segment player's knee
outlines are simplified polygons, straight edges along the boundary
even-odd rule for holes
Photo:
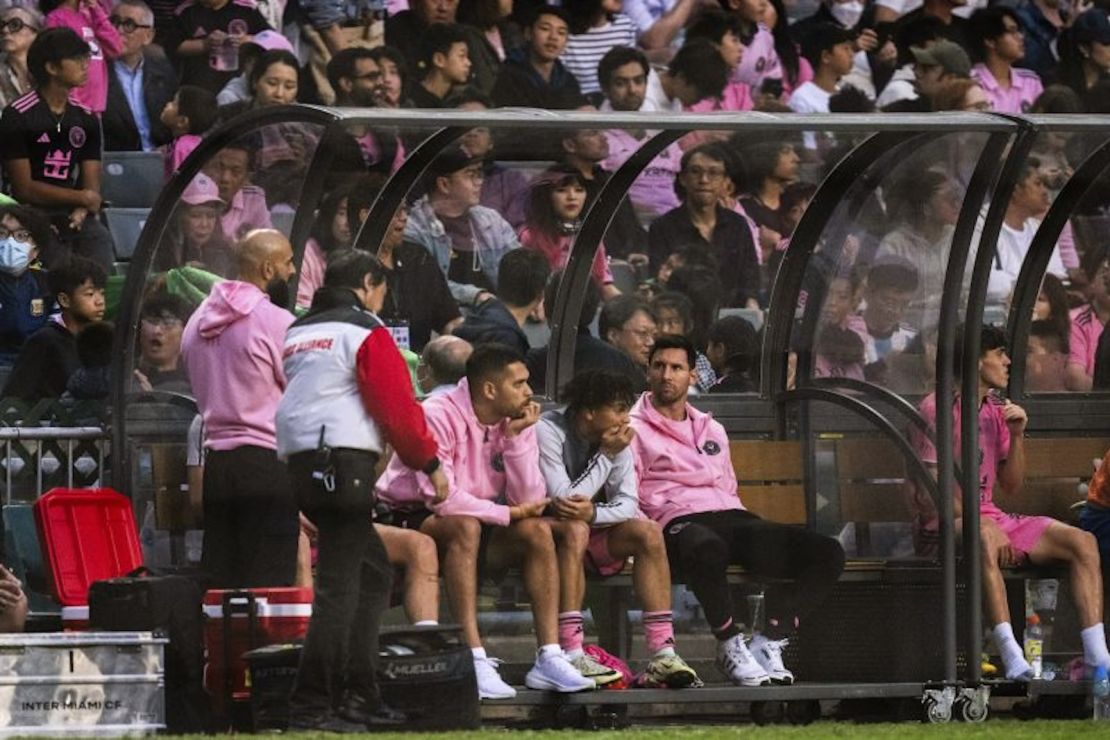
[[[440,537],[441,543],[446,546],[448,550],[457,551],[476,552],[480,541],[481,533],[481,523],[473,517],[446,517],[441,521]]]
[[[407,558],[406,567],[412,569],[417,572],[434,574],[438,572],[438,555],[435,541],[430,537],[417,532],[418,536],[412,538],[407,551]]]

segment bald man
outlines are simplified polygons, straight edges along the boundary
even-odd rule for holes
[[[467,341],[453,335],[443,335],[431,340],[423,350],[417,372],[417,377],[422,389],[427,396],[437,395],[453,388],[465,374],[466,362],[473,350],[472,345]]]
[[[295,573],[299,526],[298,511],[285,467],[276,456],[275,413],[286,384],[281,357],[286,331],[295,318],[288,310],[289,282],[295,272],[291,244],[280,232],[268,229],[249,232],[236,246],[239,279],[218,283],[188,321],[182,338],[182,359],[204,421],[206,458],[203,482],[204,536],[202,566],[216,589],[292,585]]]

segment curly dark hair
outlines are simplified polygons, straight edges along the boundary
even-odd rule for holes
[[[618,406],[631,407],[637,398],[630,377],[626,374],[606,369],[592,369],[576,374],[563,389],[563,397],[571,414],[586,410],[596,410],[606,406]]]

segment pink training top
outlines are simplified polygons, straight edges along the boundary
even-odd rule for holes
[[[1069,349],[1068,364],[1074,364],[1082,367],[1086,375],[1093,376],[1097,346],[1104,329],[1103,324],[1092,307],[1088,305],[1079,307],[1070,311]]]
[[[309,238],[306,242],[302,261],[298,275],[298,287],[296,301],[296,307],[309,307],[316,290],[322,285],[326,268],[326,256],[317,241],[313,238]]]
[[[167,149],[165,159],[167,182],[180,167],[183,162],[202,141],[202,137],[194,134],[186,134],[174,139]]]
[[[122,44],[118,33],[108,20],[108,11],[101,0],[89,6],[82,2],[76,11],[67,7],[57,7],[46,16],[44,25],[48,28],[67,27],[73,30],[90,45],[91,52],[87,83],[71,92],[72,99],[99,115],[106,109],[108,86],[108,68],[107,61],[118,57],[122,50]]]
[[[1043,91],[1043,86],[1038,75],[1033,71],[1015,67],[1011,68],[1010,85],[1009,89],[1003,88],[984,64],[976,64],[971,71],[971,78],[978,82],[990,101],[995,112],[1015,114],[1027,113],[1031,108],[1033,103]]]
[[[520,231],[518,237],[522,246],[544,255],[553,271],[564,269],[568,261],[573,243],[572,235],[561,235],[554,239],[525,225]],[[609,267],[607,254],[603,242],[596,251],[591,269],[591,276],[599,287],[613,283],[613,277]]]
[[[680,201],[674,190],[674,182],[680,170],[682,150],[678,143],[673,143],[665,149],[644,169],[628,191],[628,196],[636,211],[659,216],[678,206]],[[619,129],[607,129],[605,133],[609,144],[609,155],[602,164],[603,168],[611,172],[616,170],[643,144],[643,140],[636,138],[626,131]]]
[[[686,111],[701,113],[702,112],[727,111],[748,111],[753,109],[754,103],[751,93],[751,89],[746,83],[735,81],[729,81],[718,98],[711,97],[705,98],[689,106],[685,106]]]
[[[252,185],[245,185],[233,196],[231,204],[220,220],[222,231],[227,241],[232,244],[236,243],[242,236],[253,229],[266,228],[272,228],[272,222],[264,191],[259,187]]]

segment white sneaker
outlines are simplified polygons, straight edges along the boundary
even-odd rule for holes
[[[717,659],[717,665],[729,678],[732,682],[740,686],[753,687],[771,684],[771,679],[767,672],[755,659],[749,650],[742,634],[738,634],[733,637],[718,644]]]
[[[768,674],[773,684],[793,685],[794,679],[793,673],[784,666],[782,658],[782,651],[788,644],[788,640],[771,640],[760,634],[756,634],[752,639],[750,645],[750,651],[758,663]]]
[[[474,657],[474,665],[478,689],[479,699],[508,699],[516,697],[516,690],[502,679],[497,669],[501,661],[495,658],[486,657],[482,658]]]
[[[562,653],[544,656],[538,655],[535,663],[526,675],[525,684],[530,689],[548,690],[564,693],[569,693],[593,689],[597,686],[595,681],[582,675]]]

